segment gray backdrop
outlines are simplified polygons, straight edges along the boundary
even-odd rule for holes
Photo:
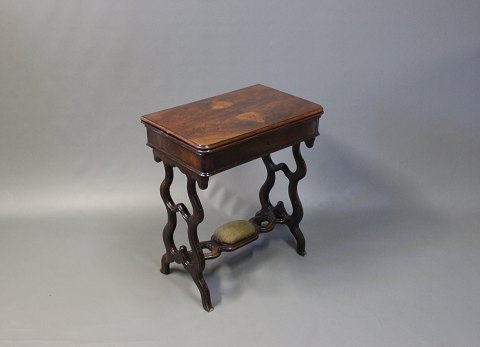
[[[476,0],[448,0],[186,1],[1,1],[0,6],[0,160],[0,345],[55,346],[82,344],[87,346],[226,345],[281,346],[477,346],[480,322],[479,224],[480,220],[480,111],[480,2]],[[201,309],[198,292],[187,274],[177,265],[169,278],[158,272],[163,247],[160,234],[166,216],[157,190],[164,170],[153,161],[139,117],[144,114],[254,84],[259,82],[322,104],[326,112],[320,123],[321,134],[313,149],[302,148],[310,170],[299,188],[305,207],[304,229],[308,255],[303,259],[294,253],[292,236],[282,227],[239,252],[225,255],[207,264],[206,276],[216,310],[208,314]],[[249,217],[258,208],[257,191],[265,176],[261,162],[254,162],[214,177],[208,190],[201,194],[207,214],[200,233],[206,239],[216,225],[232,219]],[[178,177],[172,194],[177,201],[185,200],[184,178]],[[276,153],[275,159],[291,163],[289,150]],[[278,185],[274,192],[275,199],[286,199],[285,191]],[[181,231],[176,241],[186,242]]]

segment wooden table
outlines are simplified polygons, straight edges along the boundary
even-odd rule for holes
[[[297,191],[297,183],[306,175],[306,165],[301,155],[300,146],[303,141],[311,149],[318,134],[318,123],[324,109],[320,105],[262,85],[254,85],[249,87],[143,116],[140,121],[147,127],[147,145],[153,149],[155,162],[164,162],[165,177],[161,185],[160,193],[167,210],[168,219],[163,231],[163,238],[166,250],[161,262],[161,273],[169,274],[171,262],[182,264],[191,275],[200,292],[204,309],[210,312],[213,308],[208,287],[203,276],[205,260],[218,257],[223,251],[233,251],[257,239],[258,234],[271,231],[276,224],[286,224],[297,242],[297,253],[305,256],[305,239],[298,225],[303,217],[303,210]],[[195,187],[207,189],[209,176],[261,157],[267,169],[267,177],[259,192],[261,209],[248,221],[253,229],[244,238],[228,243],[213,237],[209,240],[200,242],[197,233],[197,228],[204,218],[204,212]],[[277,171],[282,171],[289,181],[288,192],[292,205],[292,213],[288,215],[281,201],[274,205],[270,202],[269,194],[274,185]],[[187,191],[192,207],[191,213],[183,203],[175,203],[170,194],[170,188],[173,181],[173,166],[177,168],[187,176]],[[275,164],[270,157],[271,153],[291,146],[297,169],[292,172],[285,163]],[[190,249],[183,245],[178,248],[174,242],[173,235],[177,225],[177,212],[186,222]]]

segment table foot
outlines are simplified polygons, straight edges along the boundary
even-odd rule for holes
[[[213,311],[213,306],[211,302],[210,292],[207,284],[202,274],[192,274],[192,277],[199,291],[200,291],[203,308],[208,312]]]
[[[165,253],[162,257],[161,261],[161,265],[160,272],[166,275],[169,274],[170,274],[170,265],[171,261],[167,260],[167,256]]]
[[[296,251],[299,255],[304,256],[306,255],[305,246],[305,240],[304,236],[302,232],[298,226],[294,226],[292,227],[288,226],[295,239],[297,244]]]

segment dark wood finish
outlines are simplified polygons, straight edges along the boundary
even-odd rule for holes
[[[305,249],[305,241],[304,236],[299,227],[299,223],[303,218],[303,208],[299,198],[297,189],[298,183],[306,174],[306,163],[301,155],[300,144],[296,144],[292,147],[292,151],[296,165],[296,169],[293,173],[285,163],[274,164],[270,155],[265,156],[262,158],[267,170],[267,178],[260,190],[259,195],[261,205],[261,209],[250,221],[259,227],[261,232],[271,231],[276,224],[286,224],[295,238],[297,243],[297,253],[303,256],[306,254]],[[292,213],[290,216],[286,211],[283,202],[279,201],[274,207],[270,200],[269,195],[275,183],[276,171],[282,171],[289,181],[288,192],[292,207]],[[308,140],[305,144],[310,148],[313,146],[314,140]]]
[[[263,85],[259,84],[252,86],[198,101],[143,116],[141,121],[197,149],[204,150],[217,148],[252,136],[259,133],[268,131],[296,121],[318,116],[324,111],[321,106],[314,103]]]
[[[223,171],[268,154],[293,145],[305,139],[315,138],[318,134],[318,115],[317,118],[312,118],[296,122],[292,124],[287,124],[283,127],[274,129],[269,132],[261,133],[251,137],[214,150],[202,151],[197,150],[182,143],[162,132],[157,129],[147,126],[147,136],[148,140],[147,145],[153,148],[155,155],[162,157],[166,157],[192,174],[201,177],[208,177]]]
[[[167,163],[164,163],[165,171],[165,178],[161,185],[160,190],[161,196],[165,204],[167,211],[168,219],[164,229],[163,235],[166,252],[162,257],[161,266],[161,272],[165,274],[170,274],[170,262],[175,262],[183,265],[186,270],[190,273],[201,294],[202,303],[205,310],[209,311],[213,310],[208,287],[203,277],[203,271],[205,267],[205,258],[197,234],[197,228],[204,218],[204,212],[196,190],[197,181],[191,177],[187,177],[187,191],[193,211],[192,215],[183,203],[175,204],[172,199],[170,192],[171,184],[173,180],[173,167]],[[187,231],[190,247],[190,251],[183,245],[177,249],[174,241],[173,234],[177,225],[176,213],[180,213],[183,218],[187,223],[188,227]]]
[[[297,253],[305,256],[305,238],[298,225],[303,217],[303,210],[297,191],[298,182],[306,175],[306,165],[301,155],[300,146],[303,141],[311,148],[318,133],[318,122],[323,110],[321,106],[262,85],[257,85],[145,116],[141,120],[147,128],[147,145],[152,147],[155,161],[164,163],[165,177],[160,188],[160,194],[167,210],[168,219],[163,231],[163,239],[166,250],[161,262],[161,273],[170,274],[170,263],[175,262],[182,265],[191,275],[200,292],[204,310],[213,311],[208,287],[203,277],[206,259],[217,258],[223,252],[234,251],[257,239],[259,234],[273,230],[276,224],[286,224],[297,242]],[[207,189],[209,176],[257,158],[262,158],[267,170],[267,177],[259,193],[261,208],[250,220],[255,226],[255,234],[232,244],[224,244],[213,238],[200,242],[197,233],[198,225],[203,221],[204,213],[195,188]],[[292,205],[292,213],[288,215],[281,201],[274,205],[270,201],[269,195],[275,183],[275,176],[277,171],[282,171],[289,181],[288,192]],[[170,193],[174,166],[187,176],[187,192],[192,208],[192,212],[182,203],[174,203]],[[291,146],[296,165],[295,171],[291,171],[285,163],[274,164],[269,153]],[[177,248],[173,237],[177,224],[177,212],[186,221],[190,249],[183,245]]]
[[[308,139],[318,136],[318,121],[323,112],[323,108],[316,104],[262,85],[255,85],[246,88],[144,116],[140,119],[147,128],[147,145],[153,148],[155,156],[169,159],[183,169],[182,171],[196,177],[207,177],[241,164]]]

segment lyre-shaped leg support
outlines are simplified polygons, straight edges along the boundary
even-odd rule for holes
[[[262,225],[260,231],[268,231],[272,230],[275,224],[286,224],[293,235],[297,243],[297,253],[302,256],[306,254],[305,249],[305,238],[299,226],[299,224],[303,217],[303,208],[297,191],[298,183],[306,174],[306,165],[300,151],[300,143],[291,146],[296,165],[296,169],[293,173],[285,163],[275,164],[269,155],[264,156],[262,159],[267,170],[267,177],[259,192],[259,197],[261,205],[261,209],[256,215],[253,220]],[[292,213],[288,214],[285,209],[282,201],[279,201],[276,206],[273,206],[270,200],[269,195],[275,183],[276,171],[282,171],[289,181],[288,190],[289,197],[292,205]],[[310,149],[313,145],[314,139],[305,142]],[[262,222],[266,222],[265,226]]]
[[[213,311],[209,289],[203,277],[203,271],[205,267],[205,259],[200,244],[197,233],[197,228],[204,218],[204,212],[196,190],[197,181],[193,178],[187,175],[187,190],[190,202],[193,210],[191,214],[183,203],[175,204],[172,199],[170,192],[170,187],[173,180],[173,166],[164,162],[165,172],[165,177],[160,188],[160,193],[166,207],[168,219],[163,231],[163,240],[166,248],[166,252],[162,257],[160,271],[165,274],[170,274],[170,263],[175,262],[183,265],[192,277],[200,292],[203,306],[206,311]],[[177,249],[174,241],[173,236],[177,223],[176,213],[179,212],[188,225],[188,237],[190,248],[189,252],[184,245]],[[203,187],[206,188],[206,184],[202,184]]]

